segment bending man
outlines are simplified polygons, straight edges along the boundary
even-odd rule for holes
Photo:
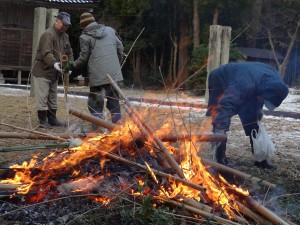
[[[242,62],[240,63],[230,63],[222,66],[212,71],[209,76],[209,96],[207,116],[212,116],[213,133],[224,134],[229,130],[232,115],[233,116],[238,114],[242,123],[246,136],[250,137],[251,148],[253,153],[253,144],[251,134],[252,129],[258,130],[258,126],[257,121],[261,119],[263,114],[262,108],[264,104],[268,110],[272,111],[281,104],[288,94],[288,88],[281,78],[280,74],[276,70],[265,64],[256,62]],[[219,142],[217,143],[213,143],[214,160],[221,164],[228,165],[228,161],[225,153],[226,151],[226,142]],[[274,167],[268,163],[266,159],[261,162],[255,162],[255,165],[264,168],[270,169]]]

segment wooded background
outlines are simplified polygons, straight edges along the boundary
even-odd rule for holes
[[[300,0],[101,0],[94,9],[93,13],[98,22],[103,23],[116,29],[125,46],[125,53],[130,53],[123,68],[123,72],[126,86],[144,88],[162,87],[174,88],[178,87],[203,93],[205,88],[206,72],[206,64],[208,56],[209,25],[219,25],[232,27],[230,58],[230,62],[242,59],[235,47],[245,47],[267,49],[279,52],[285,58],[280,61],[275,58],[276,65],[286,83],[291,86],[299,83],[299,42],[298,31],[300,23]],[[78,53],[78,38],[81,32],[79,25],[79,14],[72,15],[72,27],[69,31],[76,58]],[[143,29],[143,32],[134,45],[133,44]]]

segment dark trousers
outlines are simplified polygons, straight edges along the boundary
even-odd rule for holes
[[[117,123],[121,118],[121,113],[119,101],[119,95],[117,91],[109,84],[108,84],[103,85],[90,87],[90,92],[88,96],[88,107],[91,114],[99,118],[103,118],[103,113],[104,103],[105,97],[107,100],[106,108],[110,111],[113,123]]]

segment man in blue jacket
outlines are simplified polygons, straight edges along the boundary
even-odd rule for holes
[[[252,129],[258,130],[258,126],[257,121],[261,119],[263,114],[262,108],[264,104],[268,110],[272,111],[281,104],[288,94],[288,88],[281,78],[280,74],[273,68],[265,64],[257,62],[242,62],[238,63],[231,63],[221,66],[210,73],[209,78],[209,94],[208,109],[206,115],[212,117],[213,132],[217,134],[225,134],[229,129],[232,116],[238,114],[242,123],[246,136],[250,136],[250,141],[253,153],[253,144],[251,134]],[[228,161],[225,153],[226,149],[226,142],[213,143],[214,160],[221,164],[228,165]],[[274,168],[265,159],[261,162],[255,162],[254,165],[268,169]]]

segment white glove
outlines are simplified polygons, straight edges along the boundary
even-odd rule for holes
[[[57,71],[62,72],[62,70],[60,66],[60,64],[61,63],[57,62],[55,64],[54,62],[54,67]]]

